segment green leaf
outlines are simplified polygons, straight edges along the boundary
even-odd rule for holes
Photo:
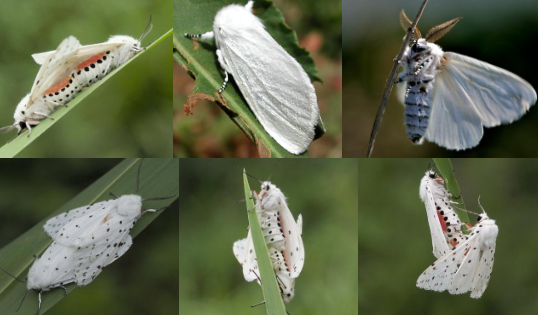
[[[56,109],[50,116],[54,119],[45,119],[41,121],[37,127],[33,128],[31,133],[29,136],[27,130],[23,132],[11,142],[5,144],[4,146],[0,147],[0,158],[10,158],[14,157],[35,140],[55,123],[57,122],[69,112],[73,110],[80,102],[96,90],[101,85],[112,77],[119,71],[128,64],[145,53],[171,35],[173,31],[170,30],[150,45],[143,51],[139,53],[118,68],[112,71],[102,79],[80,93],[72,100],[68,103],[68,107],[63,107]]]
[[[208,42],[199,42],[184,37],[184,33],[198,34],[212,30],[213,19],[218,10],[229,4],[238,3],[238,0],[216,0],[184,1],[174,0],[173,20],[174,24],[174,58],[195,80],[195,86],[187,101],[186,107],[191,109],[198,100],[208,100],[216,102],[246,135],[253,141],[262,157],[308,157],[307,151],[299,156],[291,154],[283,148],[267,133],[249,108],[232,78],[221,96],[217,92],[221,86],[224,78],[223,72],[218,63],[215,52],[216,48],[214,41]],[[285,24],[283,16],[273,3],[269,1],[256,0],[254,4],[255,15],[261,19],[267,30],[274,39],[292,56],[302,65],[312,81],[320,81],[312,58],[304,48],[299,47],[296,33]],[[319,126],[316,129],[316,137],[320,137],[323,132]],[[240,1],[243,5],[248,1]]]
[[[469,220],[468,213],[458,210],[458,208],[467,209],[465,207],[464,201],[454,174],[453,167],[450,158],[433,158],[434,161],[438,169],[446,183],[446,185],[449,191],[453,196],[458,197],[456,201],[461,204],[459,207],[454,207],[455,210],[459,217],[461,222],[470,222]]]
[[[133,194],[136,188],[137,174],[140,159],[125,159],[107,173],[63,206],[45,218],[28,231],[4,247],[0,251],[0,267],[25,282],[29,267],[34,263],[33,255],[39,256],[50,244],[52,240],[44,231],[43,225],[49,218],[72,209],[111,198],[109,194],[111,192],[119,196],[125,194]],[[146,159],[143,163],[140,176],[140,187],[138,194],[144,198],[172,196],[179,194],[179,161],[175,159]],[[13,314],[19,305],[26,291],[26,285],[17,281],[0,270],[0,308],[3,314]],[[64,298],[64,291],[60,288],[42,294],[42,302],[41,313],[43,313]],[[176,211],[173,209],[167,209],[153,213],[146,213],[139,219],[130,233],[133,238],[137,235],[156,218],[163,211]],[[35,314],[38,306],[37,292],[30,292],[27,297],[17,315]],[[159,208],[170,205],[176,198],[164,200],[144,202],[144,209]],[[76,288],[76,284],[65,285],[69,292]],[[115,264],[121,264],[122,259],[120,258]]]
[[[286,311],[282,299],[276,278],[261,229],[259,221],[254,206],[254,202],[251,198],[251,191],[248,183],[248,179],[245,170],[243,170],[244,188],[246,202],[248,213],[249,224],[252,236],[255,251],[262,284],[262,288],[268,315],[286,315]]]

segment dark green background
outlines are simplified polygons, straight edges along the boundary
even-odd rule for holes
[[[416,279],[435,259],[432,253],[432,244],[424,205],[419,197],[419,184],[432,159],[379,159],[375,160],[359,160],[359,314],[427,314],[432,315],[469,314],[535,314],[538,307],[536,296],[538,289],[537,253],[538,225],[535,220],[538,165],[537,160],[478,159],[452,160],[456,177],[468,210],[480,212],[477,201],[479,195],[482,204],[491,219],[495,220],[499,228],[493,272],[489,285],[480,299],[471,299],[469,293],[461,295],[451,295],[447,292],[440,293],[416,288]],[[476,223],[476,215],[469,215],[472,224]]]
[[[244,199],[243,180],[240,168],[246,168],[247,172],[263,180],[269,176],[275,162],[268,160],[248,159],[228,159],[224,160],[208,159],[180,159],[181,174],[180,183],[182,213],[179,226],[180,232],[179,296],[180,314],[236,314],[257,315],[266,314],[265,308],[250,309],[251,305],[263,300],[262,290],[258,284],[245,282],[241,268],[232,251],[232,246],[235,241],[246,237],[248,224],[245,202],[235,202]],[[305,249],[305,266],[295,284],[295,297],[286,307],[292,315],[337,314],[357,314],[357,161],[347,159],[317,159],[298,161],[286,159],[277,164],[270,181],[281,189],[287,198],[288,205],[295,218],[301,213],[303,217],[303,238]],[[260,184],[252,178],[249,185],[258,192]]]
[[[21,156],[58,157],[172,157],[170,119],[172,98],[171,67],[171,38],[168,38],[123,69],[83,101],[30,146],[21,152]],[[32,59],[31,54],[55,49],[64,38],[73,35],[84,45],[104,42],[112,35],[128,35],[136,38],[140,36],[152,14],[154,29],[141,43],[145,46],[155,40],[172,28],[171,2],[166,0],[152,0],[114,1],[103,0],[83,1],[54,0],[48,1],[20,1],[10,0],[0,2],[0,41],[3,45],[0,54],[0,127],[13,123],[13,113],[17,104],[30,90],[40,67]],[[0,145],[12,138],[12,134],[0,136]]]
[[[109,266],[88,286],[77,288],[45,314],[77,314],[81,315],[112,314],[177,314],[178,252],[178,203],[177,200],[133,240],[133,245],[126,254]],[[123,160],[117,159],[65,159],[43,160],[35,159],[23,160],[19,159],[9,160],[3,159],[0,164],[0,185],[2,192],[0,200],[0,248],[12,241],[49,215]],[[30,293],[26,299],[37,299],[37,293]],[[47,293],[43,293],[42,298],[46,302]],[[15,283],[14,285],[26,286],[25,284]]]

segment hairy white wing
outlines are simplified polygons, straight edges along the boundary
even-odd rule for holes
[[[57,238],[58,233],[66,224],[70,222],[74,219],[84,215],[84,214],[97,211],[100,207],[95,205],[79,207],[60,214],[48,220],[43,227],[47,234],[54,240]]]
[[[53,229],[51,233],[47,232],[57,242],[66,246],[85,247],[91,244],[95,244],[104,239],[110,239],[120,234],[124,235],[129,232],[136,222],[136,218],[130,218],[118,214],[116,210],[116,200],[108,200],[91,205],[86,208],[87,212],[72,219],[62,227]]]
[[[126,233],[116,233],[110,236],[110,238],[102,239],[95,243],[89,244],[85,247],[79,248],[75,251],[73,268],[76,281],[79,286],[83,286],[90,283],[99,275],[103,268],[107,266],[123,255],[129,249],[132,244],[132,237]]]
[[[74,36],[70,36],[61,42],[56,51],[47,58],[46,57],[37,75],[30,93],[28,104],[28,108],[30,108],[35,99],[42,96],[45,91],[50,88],[66,79],[67,76],[71,74],[72,70],[77,67],[69,61],[72,56],[75,55],[77,50],[80,46],[79,42]]]
[[[319,116],[319,112],[315,90],[308,76],[299,63],[284,50],[264,29],[260,22],[259,26],[251,27],[247,30],[231,30],[223,28],[218,37],[218,44],[227,67],[240,89],[243,96],[259,121],[266,131],[283,147],[291,153],[300,154],[307,150],[314,137],[314,129]]]
[[[71,61],[76,64],[79,64],[87,60],[93,56],[112,50],[124,45],[126,43],[110,43],[107,42],[103,43],[80,46],[72,57]],[[32,55],[33,59],[37,64],[41,65],[57,51],[49,51],[47,52],[37,53]]]
[[[233,250],[234,254],[239,262],[242,266],[244,275],[246,281],[252,281],[257,280],[256,274],[254,272],[258,273],[258,267],[255,253],[251,233],[249,229],[247,238],[236,241],[233,246]]]
[[[55,242],[53,242],[45,251],[41,257],[36,259],[32,266],[30,268],[28,274],[28,280],[27,285],[28,289],[46,290],[66,284],[70,283],[75,281],[73,266],[74,260],[74,254],[75,250],[71,247],[64,246]]]
[[[295,221],[291,212],[287,206],[286,202],[282,202],[280,212],[281,220],[281,228],[286,239],[284,252],[287,265],[289,269],[291,278],[297,278],[302,270],[304,263],[305,256],[304,245],[302,239],[302,217],[299,215],[301,227],[299,227]]]
[[[494,242],[491,247],[485,250],[480,260],[480,264],[478,268],[478,274],[474,277],[472,285],[473,289],[471,293],[471,298],[480,298],[484,292],[488,284],[492,271],[494,261],[494,257],[496,244]]]
[[[450,251],[449,247],[441,226],[436,205],[432,191],[432,185],[434,184],[429,183],[430,178],[426,175],[423,179],[421,184],[421,191],[424,190],[425,194],[423,201],[425,203],[427,215],[432,241],[433,253],[436,258],[438,258],[444,255]]]
[[[505,123],[510,123],[521,117],[538,99],[535,91],[530,84],[514,74],[502,69],[478,60],[458,54],[447,52],[444,60],[434,82],[433,100],[429,125],[425,135],[426,139],[448,149],[462,150],[474,147],[478,144],[483,134],[483,127],[492,127]]]
[[[419,277],[416,284],[420,288],[441,292],[447,290],[454,274],[457,272],[459,264],[463,261],[466,253],[471,246],[477,246],[477,238],[476,235],[471,237],[465,242],[459,245],[440,258],[426,269]]]

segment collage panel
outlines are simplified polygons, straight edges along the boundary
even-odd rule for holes
[[[0,35],[3,49],[0,58],[0,109],[1,113],[0,136],[0,157],[172,157],[171,143],[170,108],[172,101],[170,77],[170,50],[172,30],[170,4],[168,0],[134,0],[127,3],[96,0],[89,3],[80,1],[52,0],[48,1],[13,1],[0,4],[0,21],[3,31]]]
[[[357,235],[358,231],[357,194],[358,185],[357,162],[352,159],[283,160],[277,164],[268,160],[240,159],[181,159],[180,163],[181,175],[180,182],[182,211],[179,224],[180,233],[179,296],[180,314],[267,314],[269,305],[251,306],[263,301],[270,293],[257,284],[257,273],[261,274],[261,283],[265,285],[275,280],[276,300],[273,306],[286,302],[280,311],[271,311],[272,314],[347,314],[357,314],[358,270]],[[249,208],[260,213],[260,222],[264,235],[267,248],[259,251],[254,243],[256,258],[246,246],[249,238],[249,213],[247,208],[252,201],[259,205]],[[284,259],[292,268],[291,276],[279,269],[282,265],[273,251],[282,240],[283,233],[287,242],[301,243],[305,251],[288,254],[287,249],[282,249]],[[267,249],[271,253],[270,258],[276,273],[267,278],[263,278],[263,267],[255,268],[263,252],[267,255]],[[242,169],[250,175],[245,175],[251,189],[255,191],[254,200],[245,199],[245,189]],[[288,233],[287,227],[299,226],[302,233],[299,242],[295,232]],[[257,241],[255,223],[252,227],[251,243]],[[271,204],[278,205],[277,224]],[[277,225],[285,230],[273,229]],[[292,296],[288,296],[289,290],[293,289]],[[288,210],[292,217],[285,215]]]
[[[0,183],[3,192],[0,204],[0,314],[178,314],[178,273],[179,243],[178,160],[170,159],[26,159],[9,160],[0,160]],[[170,197],[165,199],[145,200],[141,204],[131,200]],[[39,311],[39,294],[41,290],[41,307]],[[161,209],[154,212],[150,209]],[[66,290],[66,297],[62,285]]]
[[[343,80],[345,117],[343,125],[345,142],[343,156],[356,157],[537,157],[536,148],[528,144],[533,140],[538,114],[534,106],[537,99],[536,88],[538,84],[534,64],[534,43],[531,39],[537,27],[538,2],[532,0],[500,1],[479,0],[475,1],[395,1],[391,0],[371,1],[342,0],[343,10],[343,57],[346,67]],[[416,28],[410,28],[418,16]]]
[[[531,159],[371,159],[359,161],[359,247],[359,282],[361,290],[359,296],[359,314],[449,314],[457,310],[472,314],[533,314],[537,307],[534,293],[537,287],[535,267],[537,259],[536,251],[538,235],[535,222],[531,219],[534,214],[537,186],[534,178],[538,171],[538,161]]]
[[[297,0],[292,2],[279,0],[272,1],[226,0],[211,1],[173,0],[174,16],[174,157],[285,157],[342,157],[342,114],[341,3],[332,1]],[[216,33],[211,34],[214,25]]]

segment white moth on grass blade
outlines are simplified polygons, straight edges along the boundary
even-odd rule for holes
[[[525,114],[537,99],[536,92],[530,84],[513,73],[470,57],[450,52],[443,52],[439,46],[433,43],[447,33],[462,18],[457,18],[432,28],[425,37],[421,38],[420,32],[415,28],[416,41],[412,42],[405,52],[402,62],[403,71],[399,76],[398,83],[407,82],[406,89],[402,83],[398,85],[398,96],[405,105],[405,121],[408,137],[414,144],[422,144],[424,138],[448,149],[455,150],[469,149],[478,145],[483,135],[483,127],[492,127],[513,122]],[[400,19],[402,27],[406,30],[413,24],[401,10]]]
[[[461,231],[461,223],[459,217],[454,210],[454,207],[457,203],[451,200],[452,195],[444,188],[444,180],[436,173],[429,169],[421,181],[419,194],[426,207],[427,217],[432,239],[433,253],[436,258],[443,256],[460,243],[466,240],[467,236]]]
[[[163,209],[142,209],[142,201],[166,200],[177,196],[148,198],[143,199],[137,194],[140,186],[141,161],[138,168],[136,189],[134,195],[124,195],[113,199],[74,209],[56,216],[48,220],[43,227],[45,231],[53,240],[42,256],[36,259],[29,271],[27,284],[28,292],[33,289],[39,293],[38,315],[41,308],[41,293],[57,288],[63,288],[68,293],[64,285],[74,283],[78,286],[85,286],[92,282],[101,272],[104,268],[126,253],[132,244],[132,238],[129,233],[138,219],[146,212],[153,212]],[[17,281],[22,281],[13,276]]]
[[[261,20],[252,13],[253,1],[249,1],[245,6],[234,4],[224,7],[216,14],[213,25],[213,31],[202,34],[192,35],[184,34],[188,37],[198,37],[203,40],[215,38],[217,47],[216,54],[220,65],[224,70],[225,77],[219,93],[223,91],[228,81],[228,74],[232,75],[248,105],[266,131],[273,138],[285,149],[294,154],[300,154],[306,151],[313,140],[317,122],[320,117],[314,88],[308,76],[300,64],[277,43],[266,30]]]
[[[141,162],[138,171],[137,187],[134,195],[124,195],[113,199],[74,209],[56,216],[48,220],[44,226],[45,231],[56,243],[76,249],[73,264],[75,280],[79,286],[86,285],[95,279],[102,269],[113,262],[124,254],[132,244],[132,239],[129,233],[138,219],[146,212],[154,212],[161,209],[142,209],[142,201],[170,199],[176,196],[141,199],[143,198],[137,194],[139,187],[139,177],[142,164]]]
[[[141,47],[141,40],[148,34],[152,27],[151,20],[139,39],[121,35],[111,36],[107,42],[91,45],[81,46],[79,42],[75,37],[71,36],[63,40],[56,50],[32,55],[34,59],[41,67],[37,75],[31,90],[17,105],[14,115],[15,124],[0,128],[0,133],[5,133],[17,128],[17,136],[25,129],[29,129],[28,136],[30,136],[31,129],[39,124],[42,119],[49,118],[51,113],[58,107],[67,105],[78,93],[100,80],[113,70],[123,64],[145,48]]]
[[[478,215],[478,223],[472,228],[468,239],[440,258],[423,272],[417,280],[417,287],[440,292],[447,290],[452,294],[461,294],[471,291],[471,298],[480,298],[487,287],[492,272],[498,228],[494,220],[489,219],[481,205],[483,213]]]
[[[296,223],[287,205],[285,196],[276,186],[268,181],[261,182],[261,190],[258,195],[254,190],[252,196],[256,200],[255,209],[269,254],[284,303],[288,303],[293,298],[295,280],[299,275],[304,265],[304,247],[302,239],[302,216],[299,215]],[[233,246],[234,254],[243,268],[243,273],[246,281],[257,280],[261,285],[258,273],[258,266],[250,229],[246,238],[235,242]]]

